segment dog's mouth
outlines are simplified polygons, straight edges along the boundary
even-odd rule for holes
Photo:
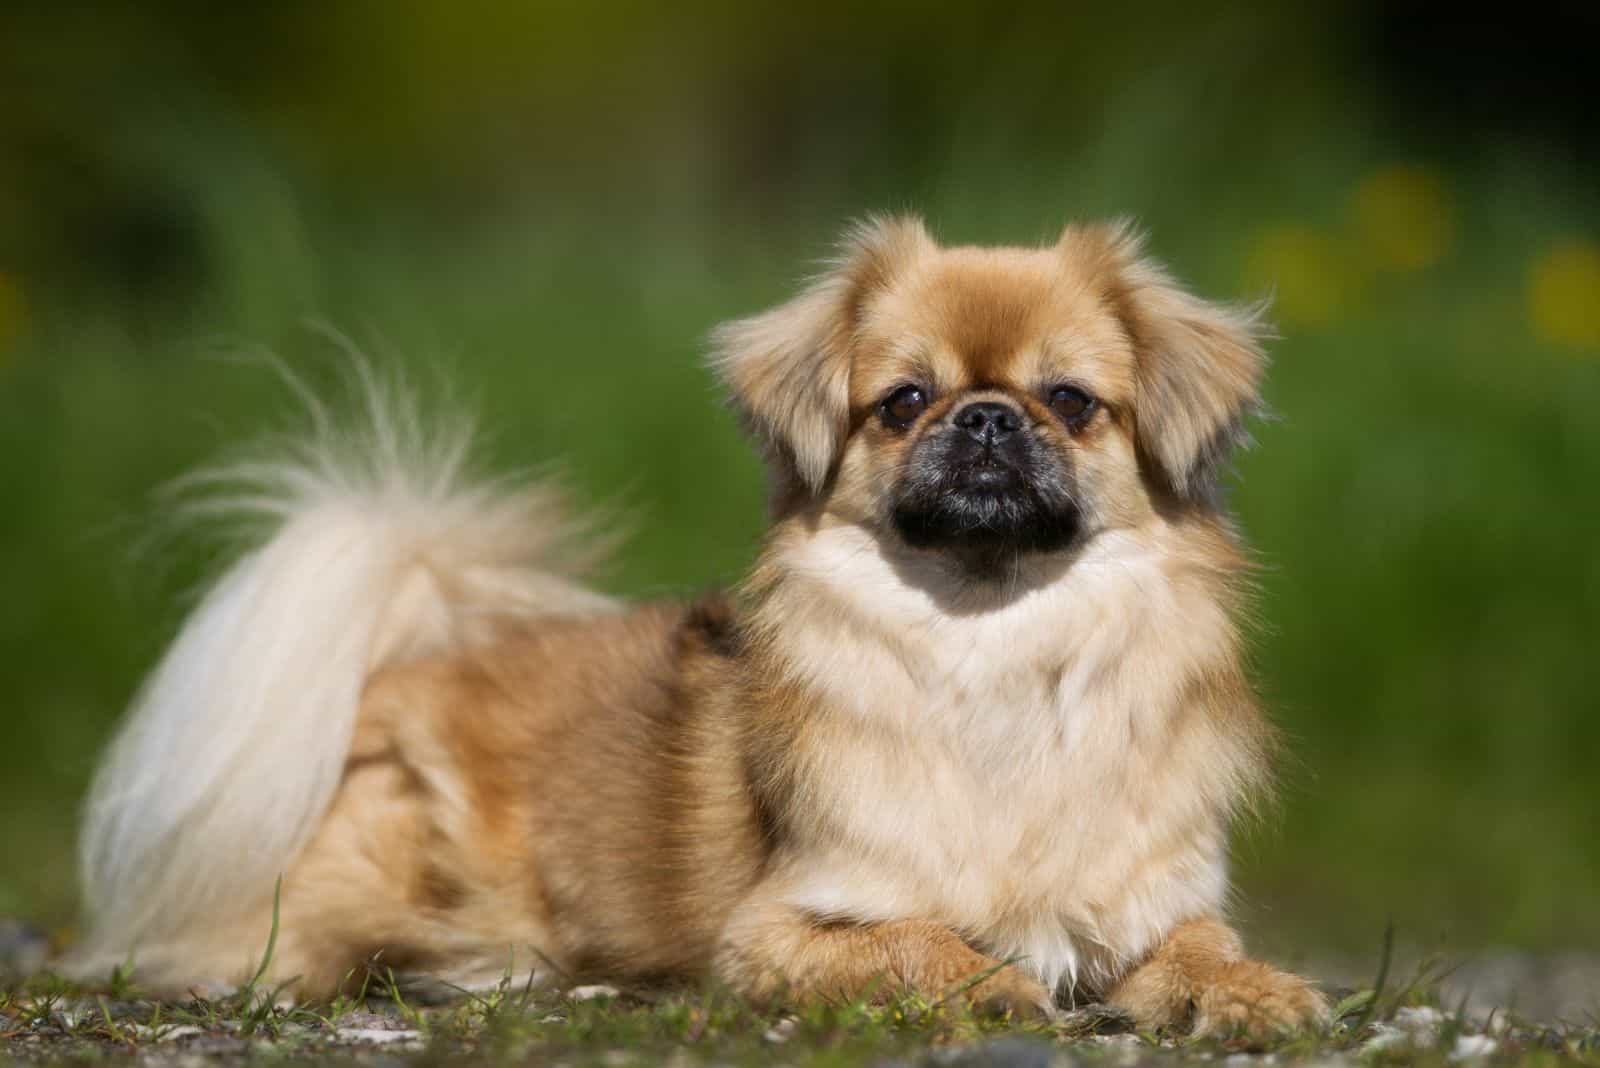
[[[1074,502],[1064,493],[1046,491],[1018,465],[993,456],[984,456],[946,467],[935,479],[911,477],[902,486],[893,507],[893,525],[907,544],[915,548],[984,554],[1050,551],[1065,547],[1078,536],[1081,515]]]
[[[951,471],[950,488],[954,493],[981,496],[1004,496],[1025,491],[1025,478],[1015,465],[989,453],[979,458],[956,467]]]

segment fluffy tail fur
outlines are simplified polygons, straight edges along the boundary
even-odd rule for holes
[[[609,602],[572,579],[585,562],[580,529],[566,518],[550,485],[511,486],[468,481],[463,474],[468,434],[424,435],[408,395],[364,377],[368,416],[360,434],[339,434],[321,408],[313,405],[313,432],[277,463],[239,465],[196,477],[197,510],[223,518],[265,521],[266,535],[207,590],[140,693],[96,776],[85,814],[80,860],[90,925],[77,970],[96,970],[182,937],[183,931],[263,901],[316,829],[342,777],[365,679],[386,664],[484,639],[508,616],[585,614],[608,609]]]

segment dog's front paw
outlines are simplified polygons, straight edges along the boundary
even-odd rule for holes
[[[1197,1037],[1243,1037],[1260,1040],[1327,1027],[1330,1019],[1329,1005],[1323,996],[1306,980],[1256,961],[1245,960],[1227,963],[1196,998],[1193,1033]]]
[[[1037,980],[1014,966],[1006,965],[965,991],[965,998],[974,1011],[984,1015],[1002,1016],[1009,1015],[1018,1021],[1035,1021],[1053,1018],[1055,1014],[1054,1000],[1050,990]]]

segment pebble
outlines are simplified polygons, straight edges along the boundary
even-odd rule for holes
[[[613,986],[601,984],[575,986],[567,992],[567,998],[576,1001],[584,1001],[602,998],[617,998],[621,992]]]
[[[1512,1027],[1511,1017],[1506,1012],[1495,1009],[1476,1018],[1476,1022],[1486,1034],[1503,1036],[1509,1033]]]
[[[1088,1040],[1103,1046],[1126,1047],[1133,1047],[1141,1045],[1141,1040],[1137,1035],[1128,1033],[1110,1034],[1100,1034],[1088,1036]]]
[[[1394,1017],[1394,1025],[1415,1035],[1426,1032],[1431,1036],[1436,1034],[1438,1029],[1445,1019],[1444,1014],[1435,1008],[1427,1006],[1405,1007],[1396,1010]]]
[[[1363,1043],[1361,1048],[1363,1052],[1379,1051],[1407,1043],[1419,1047],[1429,1047],[1437,1042],[1439,1029],[1445,1018],[1439,1010],[1427,1006],[1417,1007],[1405,1007],[1396,1011],[1392,1024],[1378,1023],[1373,1025],[1373,1036]]]
[[[382,1045],[410,1042],[420,1043],[423,1037],[420,1031],[412,1029],[362,1028],[338,1028],[334,1033],[336,1039],[343,1042]]]
[[[407,1023],[397,1016],[388,1015],[367,1011],[358,1011],[345,1014],[332,1022],[333,1030],[358,1029],[384,1030],[393,1031],[411,1029]]]
[[[1462,1035],[1457,1038],[1449,1058],[1453,1061],[1460,1061],[1492,1055],[1499,1045],[1494,1039],[1486,1035]]]
[[[73,1030],[96,1016],[91,1009],[77,1004],[73,1004],[65,1007],[56,1013],[56,1019],[59,1026],[66,1030]]]
[[[135,1024],[130,1026],[134,1033],[140,1037],[159,1042],[171,1042],[192,1036],[206,1034],[205,1030],[197,1026],[189,1025],[183,1025],[152,1027],[144,1025]]]
[[[798,1022],[796,1018],[791,1016],[782,1018],[774,1025],[765,1031],[763,1035],[764,1041],[773,1044],[782,1044],[787,1042],[793,1035],[797,1027]]]
[[[1372,1026],[1373,1036],[1362,1043],[1361,1048],[1362,1053],[1380,1051],[1405,1042],[1409,1037],[1407,1033],[1396,1027],[1387,1024],[1379,1023]]]

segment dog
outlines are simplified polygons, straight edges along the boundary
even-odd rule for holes
[[[941,247],[918,219],[896,216],[856,226],[826,271],[785,304],[717,329],[711,361],[770,467],[772,521],[753,571],[734,597],[628,606],[585,587],[582,555],[596,541],[546,486],[475,480],[464,474],[465,438],[428,441],[414,414],[374,384],[366,433],[343,436],[326,416],[287,460],[228,472],[214,508],[264,516],[268,532],[205,593],[145,686],[98,772],[86,809],[81,856],[88,920],[79,971],[131,959],[147,988],[174,991],[250,977],[270,929],[278,933],[266,976],[304,997],[328,997],[360,980],[369,964],[470,988],[493,984],[520,958],[530,981],[719,982],[755,999],[853,998],[896,989],[1031,1016],[1100,998],[1150,1027],[1206,1034],[1287,1032],[1327,1022],[1327,1004],[1309,982],[1248,958],[1226,920],[1229,825],[1267,792],[1274,737],[1247,679],[1239,622],[1250,561],[1219,493],[1219,476],[1259,404],[1263,328],[1255,312],[1206,302],[1180,287],[1125,223],[1068,227],[1053,247]]]

